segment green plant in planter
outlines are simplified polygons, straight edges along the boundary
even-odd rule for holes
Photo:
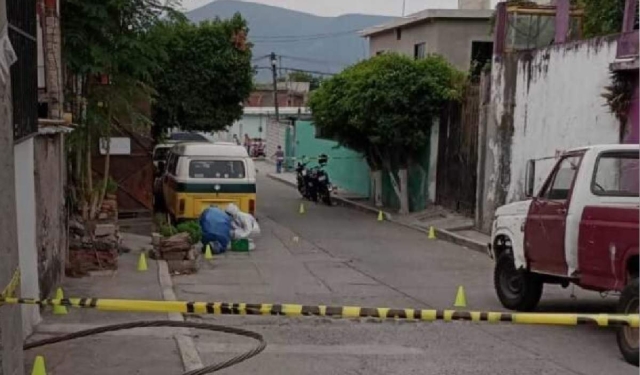
[[[179,233],[176,227],[166,223],[162,223],[159,227],[159,232],[161,236],[167,238]]]
[[[108,194],[112,194],[112,195],[116,194],[118,189],[118,185],[116,181],[110,177],[107,179],[106,192]],[[95,184],[96,186],[94,190],[99,191],[100,187],[104,185],[104,179],[99,181]]]
[[[185,233],[183,232],[189,233],[191,242],[196,243],[200,242],[202,238],[202,231],[198,221],[193,221],[187,221],[179,224],[176,228],[178,233]]]

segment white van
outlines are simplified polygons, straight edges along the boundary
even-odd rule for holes
[[[174,146],[169,153],[162,183],[164,200],[167,208],[174,221],[198,219],[203,210],[213,205],[224,209],[229,203],[235,203],[242,211],[255,215],[256,201],[256,169],[253,161],[249,156],[245,148],[232,143],[219,142],[215,143],[180,143]]]

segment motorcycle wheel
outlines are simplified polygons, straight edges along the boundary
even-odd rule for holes
[[[323,203],[329,206],[332,206],[332,201],[329,193],[328,192],[323,195],[322,200]]]

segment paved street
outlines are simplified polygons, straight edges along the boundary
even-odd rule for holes
[[[388,222],[378,223],[373,216],[345,208],[306,203],[306,215],[298,215],[300,200],[295,189],[266,177],[266,166],[260,165],[258,215],[263,233],[252,254],[230,254],[218,257],[194,275],[174,277],[174,288],[180,300],[357,305],[383,307],[452,308],[457,286],[463,285],[467,293],[468,308],[472,310],[502,310],[493,290],[491,260],[485,255],[442,241],[430,241],[424,234]],[[542,327],[456,323],[379,322],[370,320],[341,320],[325,318],[227,317],[192,317],[262,332],[269,344],[264,354],[221,373],[246,374],[262,373],[277,374],[622,374],[635,374],[638,370],[622,361],[613,331],[591,327]],[[597,294],[575,290],[576,298],[571,298],[572,289],[548,287],[540,307],[540,311],[610,312],[615,307],[616,297],[603,298]],[[218,362],[249,347],[252,342],[223,335],[193,332],[203,363]]]

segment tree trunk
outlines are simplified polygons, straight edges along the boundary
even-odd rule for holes
[[[396,178],[391,170],[389,168],[388,173],[390,177],[394,191],[400,202],[399,214],[405,214],[409,213],[408,197],[407,186],[407,169],[400,169],[398,172],[399,179]]]
[[[110,123],[112,115],[110,110],[108,118],[109,123],[107,124],[106,145],[105,159],[104,164],[103,183],[99,195],[97,206],[98,210],[102,206],[106,193],[110,176],[110,143],[111,123]]]
[[[428,175],[426,170],[420,164],[416,163],[415,165],[417,166],[420,171],[421,175],[421,179],[420,192],[424,198],[425,209],[428,206],[429,202],[428,191],[427,190]]]
[[[376,207],[383,207],[382,198],[382,170],[373,170],[370,172],[371,186],[371,199]]]

